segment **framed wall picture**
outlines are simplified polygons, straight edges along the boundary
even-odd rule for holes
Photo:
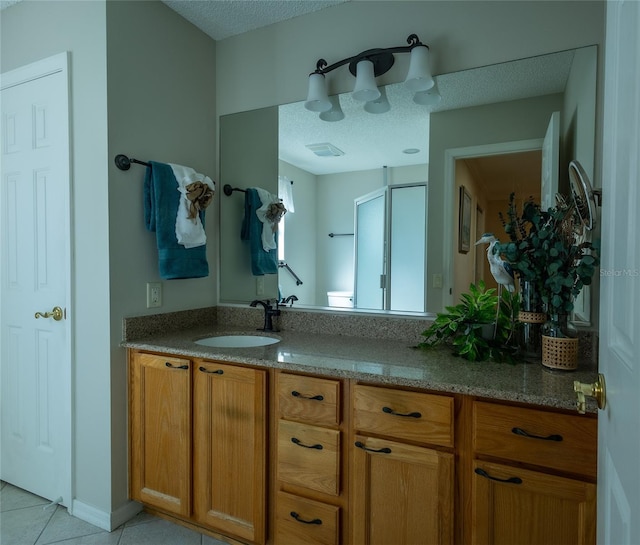
[[[461,185],[459,195],[459,226],[458,249],[459,253],[467,253],[470,249],[471,227],[471,221],[472,201],[471,196],[464,186]]]

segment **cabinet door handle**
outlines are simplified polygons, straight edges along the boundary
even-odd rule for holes
[[[307,445],[303,444],[300,440],[292,436],[291,441],[291,442],[301,447],[312,449],[322,450],[323,446],[320,444],[311,445]]]
[[[522,479],[518,477],[512,477],[507,479],[503,479],[491,476],[487,472],[480,468],[476,468],[475,473],[483,477],[496,481],[505,483],[516,484],[522,484]]]
[[[380,453],[389,454],[392,452],[390,448],[386,447],[379,449],[373,449],[365,446],[362,442],[356,440],[355,445],[355,446],[359,448],[369,452]]]
[[[220,375],[224,374],[224,371],[220,369],[214,370],[212,371],[208,370],[204,367],[200,366],[199,369],[199,371],[210,374],[216,374]]]
[[[324,397],[321,395],[310,396],[306,396],[295,390],[291,392],[291,395],[298,398],[311,400],[322,401],[324,400]]]
[[[180,365],[174,365],[167,361],[168,362],[165,362],[166,367],[176,369],[180,369],[184,370],[189,369],[189,365],[188,364]]]
[[[296,520],[297,521],[306,524],[313,524],[320,525],[322,524],[322,520],[317,518],[316,519],[308,520],[301,519],[299,514],[293,511],[291,513],[290,511],[290,516]]]
[[[386,406],[382,408],[382,412],[389,414],[391,414],[397,416],[415,418],[421,418],[422,416],[423,415],[419,412],[401,413],[399,413],[390,408],[391,407],[386,407]]]
[[[561,442],[563,439],[562,435],[557,434],[553,434],[545,437],[531,434],[520,428],[514,427],[511,431],[515,434],[525,437],[543,440]]]

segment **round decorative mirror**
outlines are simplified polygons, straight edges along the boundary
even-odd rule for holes
[[[595,226],[595,202],[593,194],[593,190],[588,176],[579,162],[574,160],[569,163],[569,174],[571,193],[571,197],[577,213],[584,227],[588,230],[592,230]]]

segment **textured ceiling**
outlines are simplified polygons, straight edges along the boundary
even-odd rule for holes
[[[214,39],[220,40],[252,30],[276,23],[342,3],[348,0],[162,0],[165,4]]]
[[[350,0],[161,0],[169,7],[215,40],[220,40],[252,30],[320,10]],[[23,0],[0,0],[0,10],[4,9]]]

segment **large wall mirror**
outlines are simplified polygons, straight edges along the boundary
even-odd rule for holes
[[[331,97],[340,110],[334,120],[306,110],[301,102],[224,116],[220,119],[220,182],[236,188],[260,187],[272,193],[293,197],[293,208],[285,215],[280,239],[279,274],[252,276],[249,247],[240,237],[245,195],[240,191],[221,197],[220,254],[220,303],[245,303],[257,298],[296,297],[295,307],[407,314],[434,313],[457,301],[459,294],[480,278],[491,284],[483,248],[472,245],[482,232],[491,231],[504,238],[497,212],[506,210],[509,194],[514,191],[520,200],[532,195],[541,201],[558,191],[568,193],[568,162],[577,158],[593,180],[595,140],[597,49],[592,46],[435,77],[440,101],[417,105],[401,83],[385,86],[381,103],[367,111],[348,94]],[[468,199],[464,220],[468,245],[460,245],[460,196]],[[589,321],[588,292],[579,306],[582,321]]]

